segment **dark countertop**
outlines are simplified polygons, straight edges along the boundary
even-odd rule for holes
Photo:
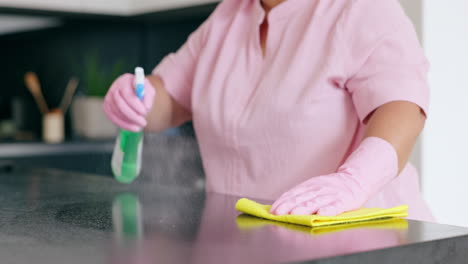
[[[10,173],[0,173],[0,262],[12,264],[19,263],[112,263],[258,263],[310,261],[307,263],[463,263],[468,256],[468,228],[442,225],[408,220],[382,225],[364,225],[344,230],[313,230],[296,226],[284,226],[271,222],[249,218],[239,218],[234,206],[237,197],[214,194],[208,194],[188,188],[163,187],[148,182],[132,185],[120,185],[111,178],[72,173],[54,170],[16,170]]]

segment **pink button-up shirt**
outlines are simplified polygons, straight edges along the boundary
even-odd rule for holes
[[[161,77],[169,94],[192,113],[194,126],[199,143],[207,181],[207,190],[250,197],[274,200],[282,193],[311,177],[332,173],[336,170],[361,141],[366,128],[363,121],[370,113],[383,104],[398,100],[414,102],[427,112],[429,92],[426,77],[427,63],[411,23],[396,0],[287,0],[270,11],[267,18],[259,0],[224,0],[202,26],[192,34],[178,52],[167,56],[153,72]],[[404,204],[410,204],[410,217],[430,220],[430,213],[421,197],[417,172],[409,164],[398,177],[368,202],[367,206],[389,207]],[[265,57],[260,46],[260,26],[266,17],[269,25]]]

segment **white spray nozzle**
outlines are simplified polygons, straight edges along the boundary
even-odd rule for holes
[[[144,69],[140,67],[136,67],[135,70],[135,86],[139,84],[144,84],[145,75],[144,70]]]
[[[145,76],[143,68],[139,67],[136,67],[135,70],[135,76],[134,80],[135,84],[134,84],[136,96],[137,95],[141,101],[144,97],[144,88]]]

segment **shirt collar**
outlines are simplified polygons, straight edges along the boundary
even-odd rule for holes
[[[311,5],[313,0],[287,0],[272,9],[269,14],[268,18],[270,22],[281,20],[293,16],[297,12],[298,12],[302,9],[304,9],[305,5]],[[253,9],[255,21],[257,24],[261,24],[263,22],[265,15],[265,11],[262,6],[261,0],[249,0],[253,2]]]

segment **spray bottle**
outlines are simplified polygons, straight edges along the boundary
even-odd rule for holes
[[[140,173],[141,169],[142,149],[143,135],[143,131],[134,132],[121,129],[119,132],[114,149],[111,165],[114,176],[120,183],[132,183]],[[137,97],[141,100],[143,100],[144,94],[144,86],[145,76],[143,68],[137,67],[135,70],[134,86]]]

